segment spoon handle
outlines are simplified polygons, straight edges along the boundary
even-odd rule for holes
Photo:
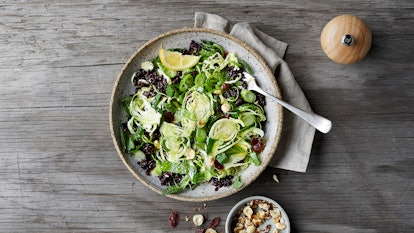
[[[254,90],[268,97],[272,100],[278,103],[295,114],[300,117],[314,127],[314,128],[323,133],[327,133],[331,130],[332,126],[332,122],[329,120],[321,116],[314,113],[304,111],[291,105],[286,102],[271,95],[264,91],[260,88],[254,88]]]

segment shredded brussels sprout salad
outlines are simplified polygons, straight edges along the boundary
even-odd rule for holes
[[[134,94],[126,97],[122,100],[122,104],[128,116],[128,120],[124,123],[120,133],[123,151],[139,160],[138,164],[148,175],[157,176],[164,187],[163,195],[176,193],[188,189],[195,189],[199,183],[211,183],[217,192],[219,188],[232,185],[235,189],[243,186],[243,182],[240,178],[240,173],[249,166],[257,166],[261,164],[260,155],[264,147],[264,137],[263,124],[266,119],[264,110],[265,100],[261,94],[247,90],[247,83],[243,81],[243,71],[253,73],[248,64],[237,56],[235,52],[228,52],[220,45],[211,41],[203,41],[199,42],[191,41],[189,48],[182,48],[166,49],[181,55],[197,56],[199,60],[193,67],[180,71],[167,69],[158,56],[152,60],[143,62],[140,68],[131,76],[131,83],[137,89]]]

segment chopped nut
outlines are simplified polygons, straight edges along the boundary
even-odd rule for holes
[[[250,206],[246,206],[243,210],[243,214],[249,218],[250,219],[253,213],[253,211],[251,207]]]
[[[257,208],[259,203],[260,203],[260,200],[253,200],[251,203],[251,208]]]
[[[245,228],[244,227],[243,225],[239,225],[234,228],[234,233],[238,233]]]
[[[196,214],[198,215],[194,215],[192,221],[193,219],[193,223],[197,226],[201,226],[203,224],[204,220],[204,216],[200,214]]]
[[[284,224],[280,223],[276,223],[275,225],[277,229],[284,229],[286,226]]]
[[[195,152],[193,149],[189,148],[188,148],[185,153],[187,161],[188,160],[190,160],[194,158],[196,153]]]
[[[154,143],[154,145],[156,149],[160,149],[160,144],[158,140],[155,140]]]
[[[248,221],[248,219],[243,217],[240,219],[239,218],[239,223],[242,225],[244,225],[247,219]],[[249,221],[250,221],[251,220],[249,220]]]
[[[225,103],[221,105],[221,109],[223,113],[226,113],[232,110],[230,109],[232,108],[230,104],[229,103]]]
[[[209,228],[207,229],[206,229],[205,233],[217,233],[216,230],[212,229],[214,228]]]
[[[272,209],[274,210],[270,211],[271,216],[274,218],[276,218],[280,216],[280,212],[279,208],[275,208],[277,209]]]
[[[256,217],[252,219],[252,223],[256,226],[258,226],[262,224],[263,222],[264,221],[260,218]]]
[[[267,211],[268,209],[269,211],[270,205],[269,204],[265,203],[259,203],[258,207],[262,209]]]
[[[185,216],[185,221],[188,222],[190,218],[187,216]]]
[[[260,210],[259,212],[258,210],[257,216],[262,219],[265,219],[266,217],[266,213],[264,211]]]
[[[213,93],[217,95],[223,94],[222,93],[222,91],[220,90],[214,90]]]
[[[279,215],[278,217],[274,218],[273,217],[273,222],[276,223],[280,222],[280,218],[281,219]]]
[[[252,221],[246,218],[244,224],[244,228],[248,228],[246,227],[253,225]]]
[[[278,183],[279,183],[279,180],[276,174],[273,174],[273,180]]]
[[[249,226],[248,228],[247,226],[246,233],[255,233],[256,229],[256,227],[254,226]]]
[[[271,229],[271,225],[267,224],[263,229],[259,229],[267,220],[272,219],[273,223],[277,229],[273,230],[272,233],[279,233],[279,231],[286,228],[285,222],[281,215],[280,209],[276,206],[266,201],[262,200],[252,200],[239,210],[233,219],[237,222],[233,232],[238,233],[255,233],[253,232],[269,233]]]

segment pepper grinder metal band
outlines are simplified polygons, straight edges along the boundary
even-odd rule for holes
[[[343,36],[342,39],[342,44],[346,46],[350,46],[354,44],[354,39],[351,35],[347,34]]]

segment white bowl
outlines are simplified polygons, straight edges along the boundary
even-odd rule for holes
[[[225,232],[228,233],[233,233],[232,225],[233,219],[237,214],[240,210],[241,210],[249,203],[254,200],[262,200],[273,205],[273,208],[278,208],[280,211],[280,213],[285,225],[285,227],[283,230],[279,230],[280,233],[290,233],[291,229],[290,226],[290,222],[287,214],[283,208],[275,201],[269,198],[262,196],[253,196],[246,198],[237,203],[230,211],[227,217],[225,225]],[[274,223],[272,218],[271,218],[266,221],[265,222],[260,229],[264,229],[262,228],[270,224],[271,227],[269,232],[273,232],[273,230],[277,228],[276,227]]]
[[[130,78],[133,73],[140,68],[141,63],[145,61],[150,60],[157,56],[161,45],[165,48],[181,48],[188,47],[192,39],[196,41],[206,40],[213,41],[223,46],[226,51],[236,52],[239,57],[249,63],[253,71],[258,83],[264,90],[273,95],[279,97],[281,96],[275,77],[264,61],[255,51],[242,41],[225,33],[209,29],[193,28],[187,28],[171,31],[163,34],[147,42],[130,58],[124,66],[115,83],[112,93],[110,105],[110,127],[113,140],[116,149],[120,157],[125,165],[136,178],[151,189],[161,194],[165,186],[161,186],[160,182],[157,177],[147,176],[138,165],[136,159],[122,152],[119,132],[122,123],[126,121],[127,117],[122,109],[121,100],[126,96],[134,93],[134,88],[131,84]],[[206,183],[200,185],[192,190],[187,190],[176,194],[168,195],[169,197],[185,201],[208,201],[228,196],[239,191],[255,180],[267,166],[275,153],[280,137],[282,125],[282,107],[279,105],[275,105],[268,101],[265,107],[265,112],[267,119],[264,126],[265,136],[267,139],[265,147],[261,155],[262,163],[258,166],[250,166],[240,174],[241,179],[245,184],[237,190],[231,187],[224,187],[215,192],[214,186]]]

